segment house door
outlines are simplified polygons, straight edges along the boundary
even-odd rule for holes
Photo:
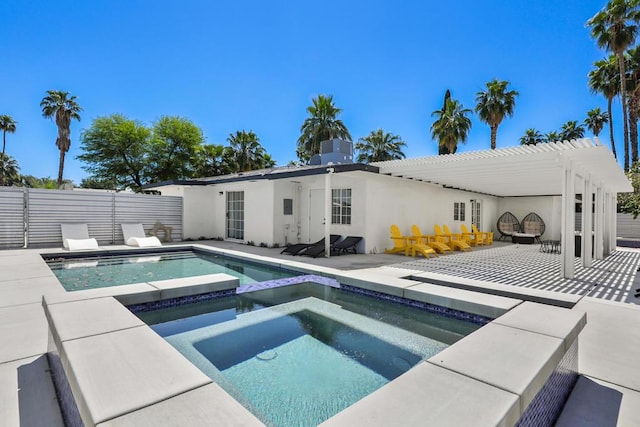
[[[310,199],[309,204],[309,242],[316,242],[324,237],[325,229],[325,218],[324,214],[325,208],[324,203],[324,189],[311,189],[309,195]]]
[[[477,200],[471,200],[471,220],[472,224],[476,226],[479,230],[482,230],[481,221],[481,201]]]
[[[230,191],[226,193],[226,238],[233,239],[244,240],[244,191]]]

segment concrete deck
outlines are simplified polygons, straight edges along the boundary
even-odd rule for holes
[[[436,294],[437,285],[411,281],[411,286],[406,286],[407,272],[427,272],[437,267],[439,273],[464,278],[488,282],[523,289],[529,288],[578,296],[572,311],[587,313],[587,324],[580,336],[579,356],[581,377],[557,425],[637,425],[640,418],[640,333],[640,308],[633,294],[639,286],[636,272],[640,263],[640,250],[620,249],[607,259],[595,263],[592,269],[577,268],[576,281],[564,281],[558,278],[556,265],[551,257],[533,263],[534,247],[500,245],[466,254],[449,255],[430,260],[410,259],[396,255],[352,255],[316,259],[280,255],[278,249],[261,248],[222,242],[193,242],[253,255],[258,258],[269,257],[273,263],[295,266],[305,265],[316,274],[323,272],[363,279],[382,277],[386,284],[398,280],[398,285],[406,290],[419,286],[428,288]],[[47,325],[41,302],[44,293],[61,302],[68,296],[42,261],[39,252],[60,252],[57,248],[49,250],[12,250],[0,251],[0,351],[0,421],[2,425],[62,425],[46,363],[47,339]],[[508,413],[515,402],[497,395]],[[182,407],[175,398],[164,401],[167,408]],[[509,249],[527,254],[518,262],[518,257],[507,255]],[[111,293],[105,290],[94,290],[95,298]],[[143,418],[147,416],[143,408],[133,413]],[[197,395],[203,388],[215,386],[210,384],[191,391]],[[466,381],[455,376],[441,381]],[[117,426],[118,417],[111,420]],[[137,326],[127,325],[132,331]],[[494,273],[487,277],[492,268]]]

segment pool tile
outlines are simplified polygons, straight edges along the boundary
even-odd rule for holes
[[[189,362],[169,344],[146,326],[145,326],[63,342],[60,355],[81,414],[85,424],[96,424],[165,400],[185,392],[210,383],[210,379]]]
[[[403,375],[321,424],[326,427],[377,426],[392,426],[396,425],[409,426],[512,426],[517,422],[519,415],[518,396],[507,391],[428,363],[421,363]]]
[[[562,339],[491,323],[459,341],[453,346],[428,359],[429,363],[451,370],[521,396],[521,412],[525,409],[553,372],[564,354],[564,343]]]
[[[216,384],[212,383],[187,392],[131,413],[100,423],[97,427],[119,427],[147,425],[204,426],[210,425],[229,426],[264,426],[258,419]]]
[[[144,323],[136,317],[120,303],[112,297],[108,297],[48,305],[45,298],[45,307],[51,322],[55,324],[55,331],[54,335],[58,339],[58,343],[79,338],[111,332],[144,325]]]

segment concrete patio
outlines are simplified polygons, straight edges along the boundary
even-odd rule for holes
[[[593,268],[585,269],[576,264],[576,277],[571,280],[558,278],[559,255],[538,253],[538,245],[531,246],[502,244],[468,253],[450,255],[428,260],[406,258],[402,256],[381,254],[353,255],[315,259],[280,255],[280,249],[263,248],[216,241],[199,243],[227,250],[252,254],[256,256],[297,261],[319,269],[329,268],[342,270],[349,277],[366,279],[375,278],[387,282],[414,274],[421,275],[425,287],[429,287],[429,275],[456,277],[462,282],[469,280],[478,291],[495,292],[496,287],[505,287],[521,295],[535,297],[542,292],[565,294],[576,302],[573,310],[587,313],[587,324],[580,336],[579,359],[581,377],[558,423],[563,426],[640,425],[640,331],[636,326],[640,324],[639,299],[633,296],[638,286],[637,271],[640,260],[640,250],[620,248],[605,260],[595,262]],[[47,325],[41,303],[43,294],[60,295],[65,293],[40,256],[40,252],[60,251],[56,250],[0,250],[0,335],[3,345],[0,350],[0,419],[3,425],[63,425],[44,356],[48,343]]]

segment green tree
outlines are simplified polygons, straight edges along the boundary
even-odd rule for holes
[[[265,150],[261,145],[257,136],[253,131],[246,132],[246,130],[238,131],[234,134],[230,134],[226,141],[229,143],[237,169],[240,172],[259,169],[263,168],[265,164],[264,160]]]
[[[557,132],[556,131],[552,131],[548,133],[544,136],[544,138],[545,142],[549,143],[558,142],[563,140],[561,135]]]
[[[116,181],[112,179],[102,179],[95,177],[88,177],[82,179],[80,186],[81,188],[90,189],[116,190],[120,188],[119,187]]]
[[[617,59],[615,55],[611,55],[608,59],[599,60],[594,63],[595,68],[588,74],[590,90],[594,93],[598,93],[604,96],[607,100],[607,112],[609,127],[609,135],[611,143],[611,149],[615,158],[617,158],[616,148],[614,138],[612,108],[612,102],[615,97],[619,95],[620,86],[619,81],[619,76],[617,63]]]
[[[577,121],[569,121],[561,126],[560,135],[561,140],[566,141],[583,138],[584,136],[584,129],[581,124],[579,126]]]
[[[2,154],[5,155],[6,139],[6,133],[14,133],[16,130],[16,123],[12,117],[8,115],[0,115],[0,128],[3,132],[3,139]]]
[[[625,51],[634,44],[638,31],[638,22],[640,22],[639,0],[610,0],[605,7],[587,22],[591,30],[591,35],[596,41],[599,47],[615,54],[618,60],[620,90],[623,115],[623,133],[625,152],[624,166],[625,170],[629,170],[629,139],[627,105],[627,100],[625,78]]]
[[[544,137],[537,129],[532,128],[526,130],[524,135],[520,139],[520,145],[535,145],[546,142]]]
[[[206,144],[199,147],[197,151],[195,164],[194,177],[206,177],[223,175],[231,173],[238,169],[233,158],[233,153],[230,147],[225,147],[221,145],[211,144]]]
[[[618,204],[622,212],[631,214],[635,220],[640,214],[640,163],[634,163],[626,174],[629,178],[635,191],[628,193],[622,193],[618,194]]]
[[[357,162],[362,163],[366,163],[406,158],[402,151],[402,147],[407,146],[400,136],[385,132],[381,128],[376,131],[371,131],[369,135],[365,137],[361,137],[356,144],[355,148],[359,153],[357,158]]]
[[[301,134],[297,143],[297,154],[299,158],[303,163],[307,163],[312,156],[320,152],[320,146],[322,141],[338,138],[350,141],[352,140],[350,133],[342,121],[336,117],[342,112],[342,109],[336,107],[333,102],[333,96],[318,95],[318,97],[312,99],[312,105],[307,108],[309,115],[305,120],[300,130]]]
[[[6,138],[6,133],[14,133],[16,130],[16,123],[11,116],[7,115],[0,115],[0,128],[3,132],[3,138],[2,155],[5,156]],[[0,173],[0,186],[4,185],[5,179],[5,175],[2,173]]]
[[[491,149],[495,149],[496,145],[497,129],[505,117],[512,117],[515,104],[515,99],[518,95],[518,92],[514,90],[507,90],[508,81],[499,81],[496,79],[486,83],[486,90],[476,93],[476,103],[475,111],[478,113],[480,120],[488,124],[491,130]]]
[[[3,178],[3,181],[1,185],[6,185],[11,186],[20,181],[19,167],[17,162],[14,158],[3,153],[0,153],[0,173]]]
[[[599,107],[587,111],[587,116],[584,122],[585,126],[594,134],[594,136],[598,137],[604,126],[609,121],[607,113],[601,111]]]
[[[49,177],[39,178],[32,175],[24,175],[20,177],[20,186],[31,188],[54,189],[60,188],[59,187],[56,180]],[[64,180],[63,183],[64,184],[68,183],[73,184],[71,180]]]
[[[180,179],[186,179],[193,176],[198,148],[204,143],[205,138],[200,128],[186,118],[174,116],[163,116],[153,124],[151,147],[149,153],[151,175],[150,179],[157,182]]]
[[[69,92],[62,91],[48,90],[46,95],[40,103],[42,110],[43,117],[48,118],[54,118],[58,129],[58,136],[56,140],[56,145],[60,152],[57,185],[61,186],[63,182],[63,176],[65,156],[69,150],[71,145],[70,134],[70,125],[72,118],[80,121],[80,117],[79,113],[83,110],[77,102],[75,96],[69,96]]]
[[[465,109],[460,102],[451,98],[445,101],[443,108],[432,113],[432,117],[437,117],[431,127],[431,135],[433,139],[438,141],[439,147],[442,146],[446,147],[449,153],[453,154],[456,152],[458,142],[466,142],[467,137],[472,125],[470,118],[467,116],[471,113],[471,109]]]
[[[271,168],[275,167],[277,162],[273,159],[271,155],[267,153],[264,153],[262,159],[262,167],[260,168]]]
[[[149,158],[151,131],[141,123],[130,119],[120,114],[114,114],[110,116],[98,117],[93,121],[90,128],[82,131],[80,136],[82,153],[77,158],[87,164],[82,168],[92,175],[86,185],[100,182],[118,189],[130,188],[136,191],[140,191],[141,187],[147,183],[152,173],[150,166]]]

